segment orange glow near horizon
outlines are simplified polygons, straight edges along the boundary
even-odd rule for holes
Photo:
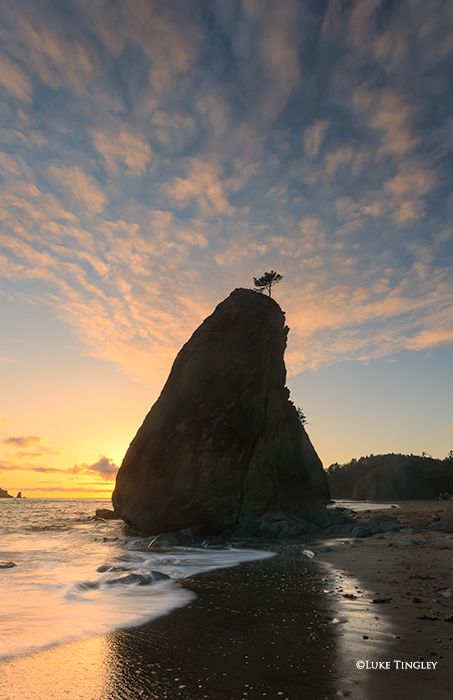
[[[447,97],[451,76],[447,58],[452,22],[449,4],[442,0],[416,4],[403,0],[395,13],[391,3],[353,0],[337,12],[337,3],[272,2],[200,3],[123,0],[88,2],[27,1],[3,3],[0,66],[1,129],[0,134],[0,488],[41,497],[96,497],[113,489],[114,472],[163,385],[178,351],[215,307],[237,287],[252,288],[254,279],[273,269],[284,278],[274,291],[290,331],[285,359],[293,401],[306,412],[310,437],[325,466],[373,453],[426,451],[442,459],[452,447],[453,294],[451,205],[453,186],[448,169],[451,105]]]

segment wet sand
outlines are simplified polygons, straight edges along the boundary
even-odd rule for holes
[[[398,532],[386,533],[384,539],[364,538],[362,544],[352,544],[351,538],[316,537],[314,550],[329,544],[335,551],[316,557],[328,571],[337,577],[336,585],[344,588],[343,592],[335,590],[328,594],[337,598],[342,608],[341,634],[338,640],[338,653],[345,661],[339,680],[342,691],[348,692],[351,698],[418,700],[453,697],[453,598],[442,597],[442,589],[453,589],[453,534],[432,531],[427,526],[432,516],[453,513],[453,501],[414,501],[400,503],[399,509],[371,511],[373,515],[379,512],[395,514],[405,526],[420,530],[416,535]],[[390,662],[390,668],[372,669],[357,669],[357,660],[372,662]],[[344,591],[352,593],[356,598],[343,598]],[[413,662],[425,663],[425,668],[415,668]],[[409,539],[415,540],[416,544],[404,544]],[[436,667],[426,668],[428,662]],[[413,668],[405,668],[407,662]]]
[[[17,659],[0,662],[0,697],[4,700],[60,700],[65,697],[74,700],[133,700],[137,698],[196,700],[229,700],[262,698],[280,700],[316,700],[334,697],[337,687],[336,645],[339,626],[332,622],[336,614],[328,597],[319,593],[330,581],[330,575],[322,573],[319,567],[299,557],[300,544],[272,558],[198,575],[183,582],[198,595],[194,602],[144,626],[76,643],[58,646]]]
[[[134,700],[138,699],[173,700],[256,700],[329,700],[345,696],[354,700],[452,698],[453,624],[443,619],[453,614],[453,599],[442,597],[440,588],[453,588],[453,537],[425,529],[434,511],[453,512],[453,502],[408,502],[400,509],[390,511],[408,525],[420,525],[419,533],[411,536],[418,544],[400,545],[408,536],[401,533],[387,533],[384,539],[365,538],[362,544],[353,544],[350,538],[315,535],[301,540],[269,543],[265,547],[279,551],[276,557],[199,575],[180,583],[195,592],[198,598],[189,605],[144,626],[55,647],[0,663],[0,699],[5,700]],[[397,669],[394,662],[437,663],[434,669]],[[390,663],[390,669],[357,669],[356,661]],[[313,559],[304,559],[300,552],[306,545],[316,553]],[[322,555],[320,550],[328,543],[334,551]],[[373,599],[392,600],[387,603],[372,603]],[[437,620],[416,619],[424,614]]]

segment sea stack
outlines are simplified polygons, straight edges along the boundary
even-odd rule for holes
[[[256,521],[264,512],[275,511],[303,516],[313,511],[313,505],[329,499],[326,474],[289,397],[284,359],[288,330],[282,310],[272,298],[249,289],[235,289],[201,325],[179,352],[160,396],[148,414],[128,449],[118,473],[112,500],[115,512],[127,523],[136,529],[151,534],[176,531],[195,525],[207,534],[216,534],[231,526]]]

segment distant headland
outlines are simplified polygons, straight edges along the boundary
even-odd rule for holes
[[[7,490],[0,488],[0,498],[15,498],[14,496],[10,495]],[[16,497],[17,498],[22,498],[22,494],[21,491],[19,491]]]

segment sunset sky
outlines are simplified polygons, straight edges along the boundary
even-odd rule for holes
[[[453,447],[453,224],[453,130],[451,82],[453,57],[453,2],[446,0],[72,0],[1,0],[0,55],[1,148],[0,229],[0,487],[32,497],[109,496],[123,453],[161,389],[176,353],[198,325],[236,287],[253,287],[252,278],[272,269],[285,276],[273,295],[286,313],[290,332],[286,359],[292,399],[307,413],[308,432],[324,464],[384,452],[422,453],[443,459]]]

